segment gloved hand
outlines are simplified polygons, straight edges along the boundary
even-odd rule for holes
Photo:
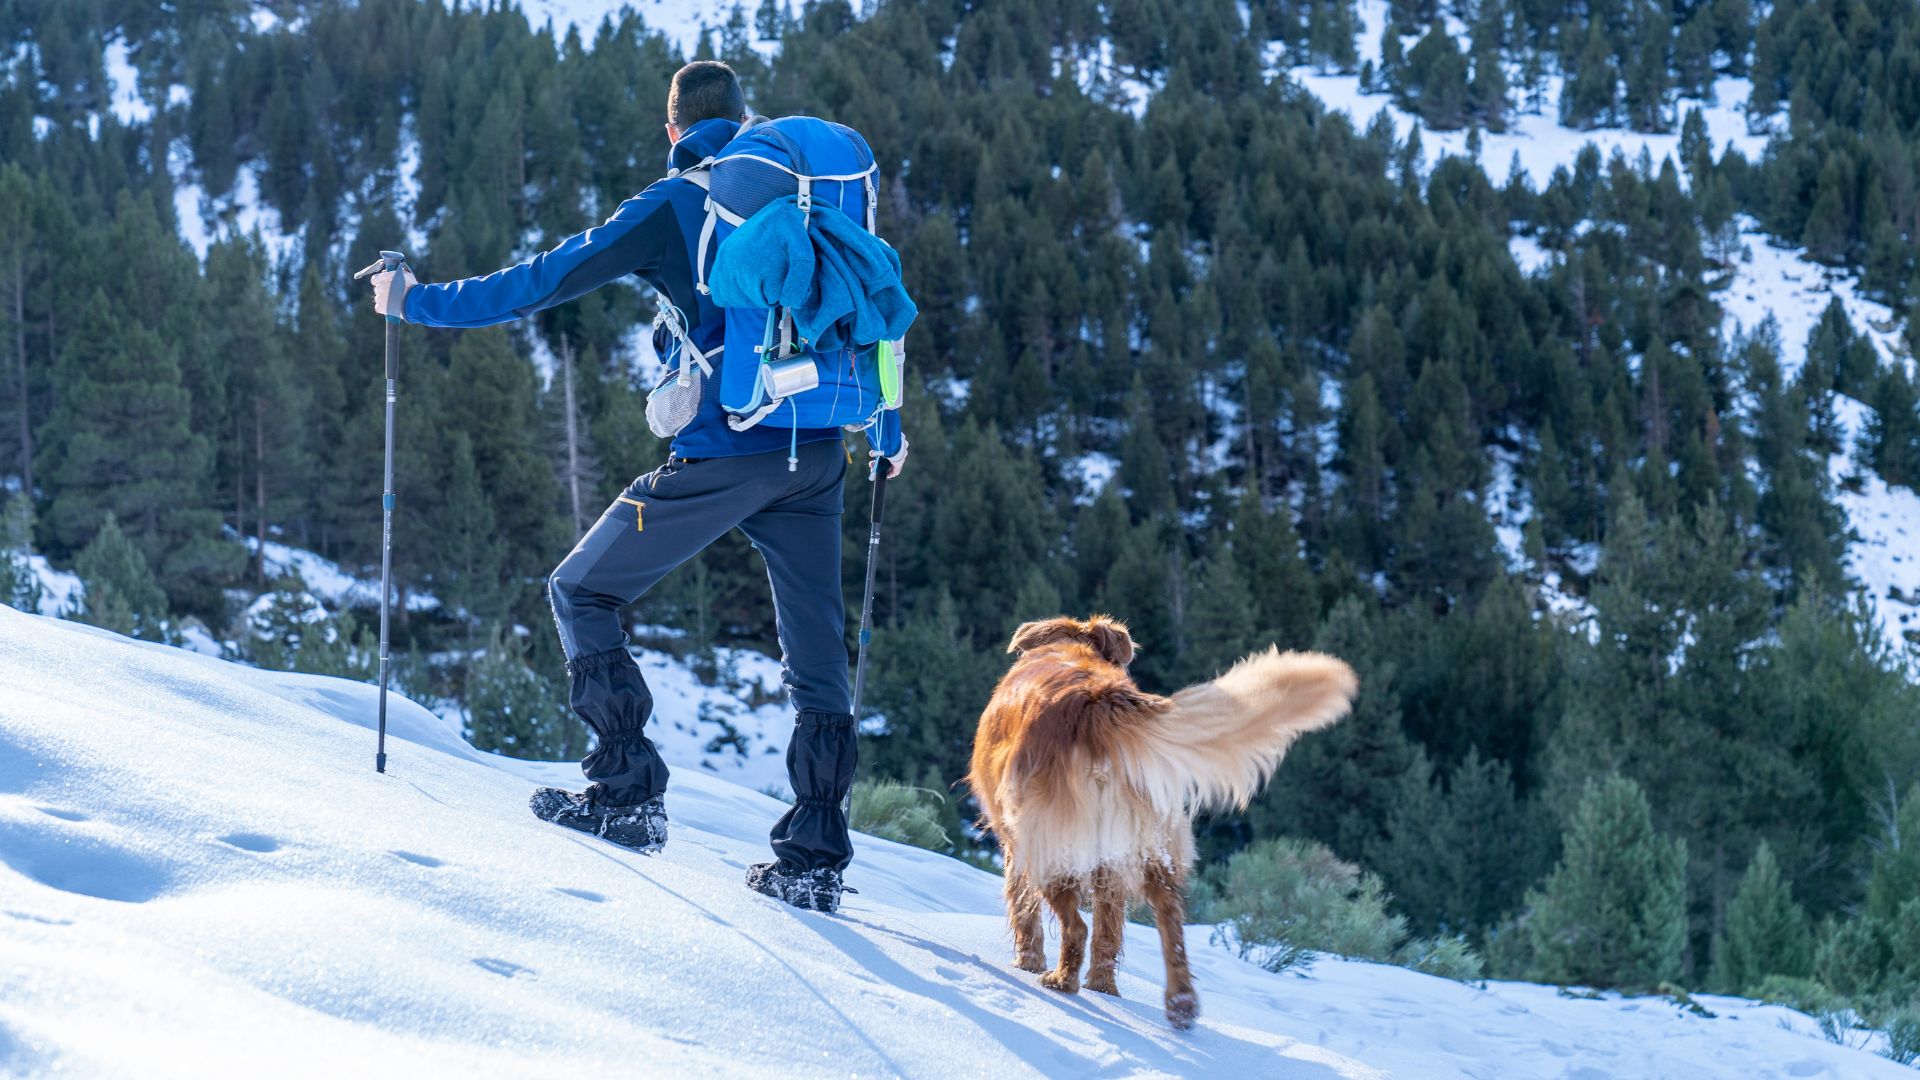
[[[373,299],[376,312],[384,316],[389,314],[405,319],[404,301],[406,292],[416,284],[417,280],[404,263],[399,271],[381,271],[372,275]]]
[[[907,439],[902,434],[900,450],[895,454],[885,458],[890,467],[886,475],[889,480],[898,477],[904,469],[904,465],[909,453],[909,445]],[[877,471],[879,460],[882,456],[876,448],[869,451],[869,475],[874,475]]]

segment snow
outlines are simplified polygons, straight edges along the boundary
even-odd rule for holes
[[[715,648],[714,665],[719,674],[718,685],[705,685],[687,662],[666,651],[637,647],[631,650],[657,702],[648,733],[671,766],[701,769],[747,789],[791,797],[784,756],[794,717],[785,700],[779,660],[746,649]]]
[[[726,25],[738,0],[524,0],[523,9],[531,22],[538,28],[551,20],[557,37],[564,37],[568,25],[578,26],[583,44],[590,47],[601,23],[608,15],[618,19],[620,8],[630,8],[640,16],[647,27],[661,32],[688,57],[695,52],[703,28],[711,28],[716,48],[720,29]],[[750,33],[757,4],[739,2],[747,19]]]
[[[1509,248],[1515,263],[1523,274],[1532,275],[1550,267],[1555,263],[1557,253],[1545,247],[1532,237],[1516,234],[1509,238]]]
[[[35,578],[39,592],[38,614],[56,617],[78,613],[82,605],[85,591],[83,582],[75,573],[54,569],[43,555],[27,555],[26,560],[28,570]]]
[[[1862,593],[1873,611],[1886,641],[1896,652],[1915,657],[1920,645],[1920,495],[1908,488],[1890,488],[1875,472],[1857,469],[1845,451],[1832,455],[1829,466],[1836,497],[1857,537],[1848,547],[1846,566],[1849,576],[1860,583]],[[1863,433],[1873,410],[1843,394],[1834,396],[1835,415],[1850,444]],[[1841,482],[1844,478],[1861,473],[1857,492]]]
[[[269,576],[293,575],[298,577],[310,593],[337,611],[344,606],[377,606],[380,601],[378,578],[366,579],[352,575],[335,563],[316,554],[274,541],[265,543],[264,568]],[[440,607],[439,601],[430,594],[415,591],[405,594],[408,611],[430,611]],[[251,554],[258,545],[256,539],[249,536],[244,543]]]
[[[283,265],[304,243],[304,226],[292,233],[283,232],[279,213],[265,203],[259,193],[259,163],[247,163],[238,170],[233,192],[220,199],[210,199],[200,183],[178,180],[174,190],[174,205],[181,237],[203,262],[209,247],[216,241],[236,236],[259,235],[271,265]],[[189,176],[189,158],[183,143],[177,143],[169,152],[170,169],[177,178]]]
[[[1084,505],[1091,504],[1112,481],[1118,470],[1119,462],[1113,455],[1099,451],[1089,451],[1066,461],[1063,466],[1064,477],[1077,491],[1074,497],[1075,504]]]
[[[1872,341],[1883,360],[1903,354],[1897,327],[1900,320],[1891,308],[1861,296],[1857,276],[1809,261],[1801,248],[1778,246],[1752,219],[1743,215],[1740,220],[1743,249],[1728,286],[1714,296],[1724,310],[1724,332],[1731,341],[1740,330],[1753,331],[1770,315],[1779,324],[1783,373],[1790,378],[1798,373],[1811,334],[1831,300],[1839,298],[1857,332]]]
[[[1571,165],[1583,145],[1595,143],[1605,161],[1620,151],[1631,161],[1647,151],[1656,170],[1668,156],[1678,161],[1680,123],[1691,108],[1700,107],[1716,154],[1732,146],[1751,160],[1759,160],[1767,135],[1749,133],[1743,107],[1751,92],[1748,80],[1722,77],[1715,84],[1716,105],[1681,99],[1674,110],[1671,133],[1643,134],[1622,128],[1580,131],[1560,126],[1557,112],[1561,79],[1553,77],[1546,88],[1542,113],[1514,112],[1506,132],[1481,131],[1481,161],[1495,183],[1504,182],[1508,164],[1517,154],[1520,166],[1538,189],[1546,184],[1556,166]],[[1286,73],[1333,111],[1345,112],[1361,130],[1384,108],[1393,121],[1398,138],[1405,138],[1415,119],[1394,107],[1390,94],[1362,94],[1357,75],[1324,74],[1304,65]],[[1355,7],[1361,27],[1356,41],[1362,60],[1372,59],[1378,67],[1380,37],[1387,20],[1385,0],[1360,0]],[[1429,163],[1444,155],[1466,156],[1469,130],[1441,132],[1421,128],[1421,142]],[[1512,97],[1522,99],[1524,91],[1516,90]]]
[[[116,38],[105,47],[105,66],[110,86],[110,109],[123,125],[146,122],[151,119],[153,108],[139,96],[137,86],[137,72],[130,62],[128,45],[124,40]]]
[[[1112,39],[1101,37],[1075,54],[1056,47],[1053,59],[1053,76],[1059,77],[1070,61],[1074,66],[1076,84],[1083,94],[1127,112],[1137,119],[1143,116],[1152,99],[1164,83],[1164,76],[1156,76],[1150,81],[1129,73],[1117,63]]]
[[[1195,1032],[1174,1034],[1161,1015],[1161,956],[1153,929],[1129,924],[1116,997],[1056,995],[1011,966],[996,877],[942,856],[861,836],[850,879],[860,890],[836,917],[798,912],[745,891],[739,880],[782,804],[693,768],[678,770],[669,798],[673,839],[661,856],[647,858],[537,822],[523,807],[534,783],[578,783],[574,765],[518,762],[473,751],[450,723],[400,697],[390,701],[388,774],[371,770],[374,688],[329,678],[261,671],[72,624],[0,610],[0,905],[9,951],[0,972],[0,1070],[10,1075],[225,1075],[269,1065],[298,1074],[562,1075],[580,1069],[683,1075],[1434,1077],[1774,1076],[1889,1078],[1912,1075],[1885,1059],[1817,1039],[1809,1017],[1736,999],[1705,999],[1719,1018],[1694,1017],[1661,998],[1574,999],[1531,984],[1462,985],[1402,969],[1326,958],[1304,975],[1271,975],[1209,944],[1206,926],[1188,929],[1203,1015]]]

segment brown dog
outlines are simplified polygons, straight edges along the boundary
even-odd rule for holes
[[[1052,989],[1077,993],[1088,933],[1079,911],[1082,894],[1091,891],[1093,907],[1092,957],[1085,985],[1094,990],[1116,995],[1115,973],[1129,898],[1143,894],[1154,910],[1166,966],[1166,1012],[1174,1027],[1190,1028],[1199,1010],[1183,946],[1184,892],[1193,854],[1191,814],[1205,805],[1246,805],[1300,734],[1330,725],[1348,712],[1358,681],[1348,665],[1324,654],[1266,651],[1247,657],[1216,680],[1163,697],[1139,691],[1125,670],[1136,650],[1124,624],[1099,614],[1083,622],[1064,617],[1025,624],[1016,631],[1008,651],[1022,654],[997,687],[977,730],[969,779],[1003,848],[1006,897],[1018,968],[1046,971],[1039,905],[1043,896],[1063,926],[1059,964],[1040,981]]]

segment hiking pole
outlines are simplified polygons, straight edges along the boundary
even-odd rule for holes
[[[881,519],[888,464],[884,459],[879,462],[874,478],[870,515],[870,524],[865,581],[858,641],[858,649],[852,700],[852,709],[856,730],[859,722],[869,644],[871,639],[871,621],[877,564],[877,553],[881,532]]]
[[[376,771],[384,774],[386,763],[385,741],[390,663],[391,552],[392,520],[395,498],[393,487],[398,328],[403,320],[391,310],[386,316],[384,360],[385,374],[385,423],[381,581],[379,660],[378,739],[376,757]],[[358,272],[353,280],[360,280],[378,271],[403,272],[405,267],[405,254],[397,251],[382,250],[380,260]]]
[[[865,672],[871,635],[871,621],[877,564],[877,550],[880,539],[880,527],[889,462],[879,458],[875,467],[870,514],[870,524],[865,581],[857,648],[857,657],[852,697],[852,712],[855,737],[859,729],[861,702],[864,690]],[[843,814],[851,815],[851,788],[842,803]]]

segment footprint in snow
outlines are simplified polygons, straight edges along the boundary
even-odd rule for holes
[[[249,833],[234,833],[216,838],[221,842],[238,849],[256,853],[268,853],[279,850],[281,844],[278,839],[263,834]]]
[[[44,916],[26,912],[9,910],[5,912],[6,916],[22,921],[52,926],[66,926],[74,924],[74,920],[70,919]]]
[[[587,890],[563,887],[555,887],[556,892],[594,903],[603,903],[606,899],[603,895]]]
[[[86,835],[48,825],[21,823],[0,824],[0,862],[27,877],[56,890],[117,902],[140,903],[153,899],[173,884],[175,868],[163,862]]]
[[[399,850],[393,850],[391,854],[405,861],[421,866],[431,868],[437,868],[445,865],[443,860],[435,857]]]
[[[529,976],[537,974],[533,969],[504,960],[486,957],[472,958],[472,963],[486,971],[511,979],[524,974]]]
[[[81,822],[89,820],[89,816],[81,812],[46,806],[37,807],[42,813],[60,820],[71,822]]]

